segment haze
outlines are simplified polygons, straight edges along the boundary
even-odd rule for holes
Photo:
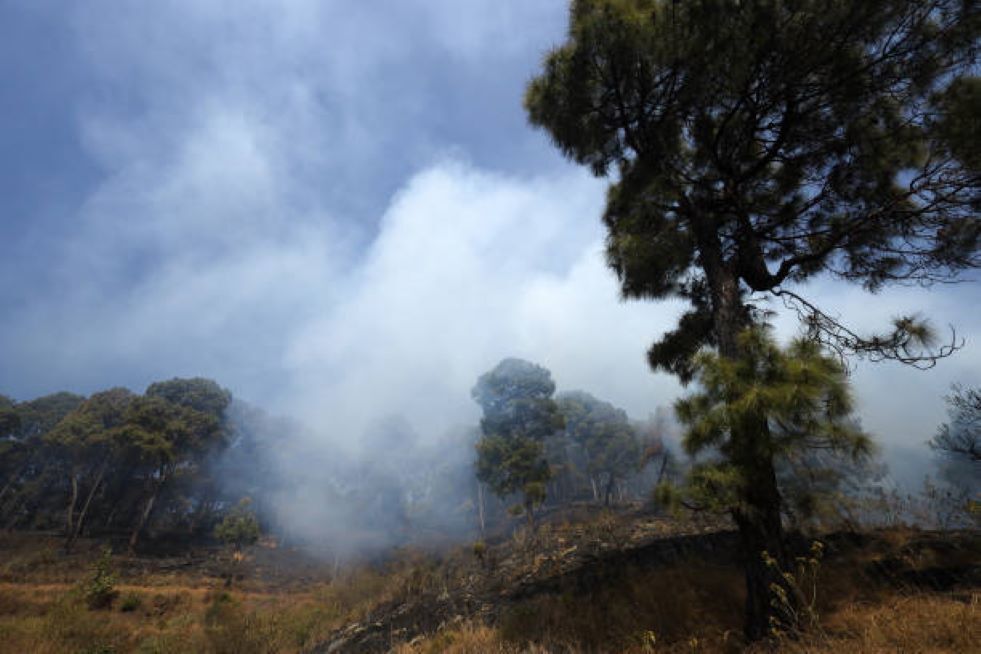
[[[311,428],[312,444],[356,450],[363,434],[385,416],[402,416],[425,441],[477,420],[478,409],[468,395],[477,376],[505,356],[521,356],[550,368],[560,389],[584,388],[642,418],[682,392],[673,378],[648,371],[644,350],[676,317],[676,307],[661,303],[622,303],[602,256],[603,230],[599,220],[605,185],[561,159],[542,134],[527,128],[520,96],[547,46],[562,39],[567,3],[554,0],[291,1],[57,2],[0,1],[0,260],[0,392],[22,400],[61,389],[85,393],[121,384],[140,391],[152,380],[198,375],[214,378],[251,403],[298,417]],[[855,377],[863,424],[895,452],[914,448],[916,460],[944,414],[942,397],[952,382],[977,384],[981,319],[976,285],[898,289],[875,297],[841,284],[825,282],[811,292],[860,328],[871,329],[912,308],[955,327],[967,346],[930,372],[858,362]],[[795,322],[785,316],[776,321],[784,337],[795,332]]]

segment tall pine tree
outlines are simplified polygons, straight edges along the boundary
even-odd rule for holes
[[[566,155],[612,181],[603,218],[608,229],[607,254],[626,298],[685,298],[692,307],[648,353],[651,366],[675,373],[686,383],[696,372],[696,353],[709,345],[725,360],[741,360],[740,334],[757,322],[754,299],[777,297],[799,313],[813,340],[838,352],[927,366],[956,349],[956,338],[933,350],[930,329],[915,316],[899,317],[885,333],[862,335],[803,295],[802,283],[823,273],[876,290],[889,283],[946,281],[979,264],[979,116],[981,107],[978,79],[973,76],[981,15],[974,0],[572,0],[568,40],[546,56],[542,73],[529,84],[525,102],[532,123],[545,129]],[[747,559],[747,637],[765,637],[773,617],[767,571],[758,554],[766,549],[781,566],[787,563],[780,517],[781,501],[771,457],[755,456],[772,437],[768,420],[758,415],[731,427],[732,462],[741,477],[753,480],[735,513]]]

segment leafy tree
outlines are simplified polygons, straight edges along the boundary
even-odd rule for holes
[[[930,442],[932,448],[948,456],[975,464],[975,474],[981,474],[981,388],[965,388],[956,384],[946,399],[949,415],[949,421],[941,425],[936,434]]]
[[[128,406],[125,422],[120,431],[120,438],[128,464],[141,481],[142,489],[141,508],[133,524],[129,545],[133,550],[148,521],[161,494],[177,475],[188,475],[197,470],[204,455],[226,440],[218,418],[213,415],[175,404],[156,396],[144,396],[138,398]]]
[[[561,393],[557,398],[557,404],[565,422],[565,435],[585,452],[589,477],[597,476],[605,478],[604,503],[608,506],[616,482],[637,471],[641,462],[641,451],[637,435],[625,412],[582,391]]]
[[[8,424],[16,426],[0,444],[0,471],[3,475],[3,485],[0,489],[0,513],[5,516],[7,528],[12,528],[25,517],[33,515],[36,519],[41,517],[38,511],[29,510],[42,502],[55,476],[50,473],[59,462],[50,449],[44,446],[43,437],[63,419],[84,401],[84,397],[66,392],[59,392],[9,406],[6,411],[14,411],[14,416],[8,418]]]
[[[213,380],[199,377],[191,378],[176,378],[151,384],[146,391],[146,396],[162,398],[173,404],[189,408],[218,419],[223,431],[222,437],[213,439],[215,443],[225,446],[230,429],[229,420],[226,414],[232,402],[232,393]],[[218,464],[213,451],[202,451],[199,455],[200,460],[195,468],[193,477],[183,475],[184,487],[183,498],[191,505],[188,531],[194,533],[207,523],[213,513],[221,495],[216,468]]]
[[[234,546],[237,551],[245,546],[253,544],[258,540],[261,533],[259,523],[251,506],[251,499],[243,498],[238,504],[229,511],[215,529],[215,536],[225,544]]]
[[[709,345],[733,365],[743,359],[740,334],[760,317],[754,299],[779,298],[799,313],[813,339],[838,352],[928,366],[957,348],[956,339],[934,351],[929,327],[915,316],[900,317],[885,334],[861,335],[802,295],[798,287],[814,275],[829,274],[876,291],[888,283],[948,280],[979,263],[978,139],[963,141],[964,135],[977,133],[978,84],[973,68],[980,21],[976,3],[959,0],[689,0],[572,0],[568,40],[546,57],[542,74],[531,82],[524,101],[532,123],[546,129],[563,153],[602,176],[613,175],[603,219],[608,229],[607,254],[626,298],[685,298],[692,307],[648,353],[652,367],[676,373],[685,383],[698,373],[699,350]],[[758,552],[765,548],[782,568],[789,567],[780,524],[781,500],[770,457],[760,456],[772,438],[764,415],[732,427],[729,472],[754,481],[752,493],[740,498],[740,532],[749,563],[746,633],[751,640],[767,635],[773,613]]]
[[[123,388],[115,388],[95,394],[66,416],[49,432],[44,436],[44,441],[66,463],[64,472],[68,480],[69,495],[66,517],[66,547],[70,549],[81,533],[93,499],[100,488],[119,448],[118,441],[119,429],[124,422],[127,409],[137,396]],[[78,502],[87,485],[88,490],[77,518],[75,514]]]
[[[477,444],[477,478],[487,484],[494,493],[503,498],[520,492],[523,497],[522,505],[530,525],[534,525],[534,509],[544,501],[550,470],[544,451],[544,441],[563,427],[562,418],[553,399],[555,385],[548,370],[535,364],[519,359],[509,358],[501,361],[495,368],[481,376],[472,391],[472,397],[484,409],[481,424],[482,437]]]

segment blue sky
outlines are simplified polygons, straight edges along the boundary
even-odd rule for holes
[[[647,371],[643,351],[678,315],[674,304],[620,304],[613,278],[601,261],[603,184],[562,160],[543,135],[528,128],[519,100],[547,48],[561,40],[565,27],[565,0],[350,0],[206,0],[53,2],[48,0],[0,0],[0,350],[0,392],[22,399],[64,388],[85,393],[117,384],[140,390],[155,379],[192,375],[212,376],[249,400],[302,415],[335,440],[350,440],[380,414],[405,414],[424,434],[474,419],[468,392],[477,375],[506,355],[524,356],[550,367],[561,388],[584,387],[642,417],[679,394],[674,380]],[[942,325],[955,323],[969,347],[930,373],[860,365],[856,374],[864,422],[888,442],[919,446],[944,414],[940,397],[952,381],[977,384],[979,315],[976,286],[934,290],[901,289],[872,298],[855,289],[822,282],[808,291],[862,327],[873,328],[906,309],[922,310]]]

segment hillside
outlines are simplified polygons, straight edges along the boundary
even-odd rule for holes
[[[305,552],[261,542],[237,562],[229,550],[204,548],[164,557],[113,556],[110,564],[117,596],[107,609],[89,609],[84,599],[103,543],[84,540],[72,555],[59,552],[57,540],[35,535],[7,535],[0,542],[0,650],[12,652],[385,652],[483,652],[738,651],[743,591],[734,533],[725,524],[658,517],[633,508],[615,513],[580,506],[575,511],[549,515],[533,536],[524,530],[434,554],[403,549],[384,559],[339,567]],[[975,532],[927,532],[896,528],[865,533],[839,533],[822,536],[823,557],[797,581],[818,621],[800,640],[781,640],[786,651],[966,651],[981,638],[981,535]],[[812,541],[798,538],[803,551]]]

